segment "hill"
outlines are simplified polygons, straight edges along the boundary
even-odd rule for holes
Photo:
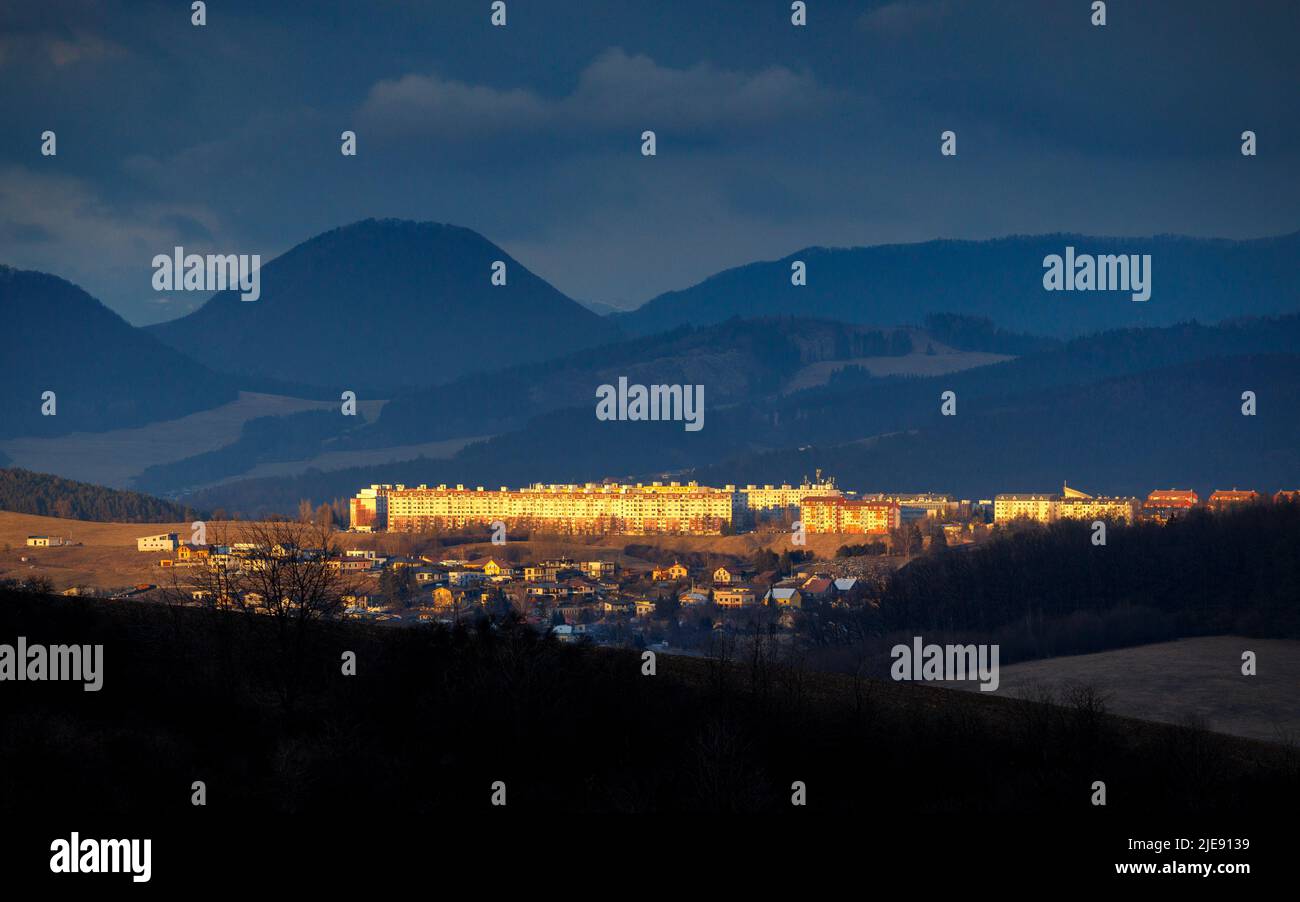
[[[188,521],[191,517],[189,508],[147,495],[64,479],[57,476],[13,468],[0,469],[0,510],[29,514],[86,520],[124,522]]]
[[[1228,483],[1286,486],[1298,481],[1300,457],[1284,443],[1295,430],[1300,362],[1287,352],[1300,345],[1300,315],[1203,326],[1192,322],[1168,328],[1123,330],[1082,338],[1007,362],[930,377],[875,377],[853,366],[832,374],[824,384],[785,395],[741,392],[721,400],[706,389],[705,427],[689,433],[677,422],[597,422],[591,403],[546,411],[486,441],[471,444],[448,459],[421,459],[300,476],[280,483],[266,479],[235,482],[189,496],[196,506],[292,513],[300,497],[324,502],[374,482],[521,485],[536,481],[583,482],[607,477],[691,475],[707,484],[788,482],[821,468],[852,489],[947,490],[981,498],[995,491],[1049,490],[1066,478],[1099,491],[1146,491],[1172,481],[1210,488]],[[1253,419],[1240,416],[1240,395],[1249,386],[1269,408]],[[940,417],[939,398],[948,389],[958,394],[958,416]]]
[[[56,276],[0,266],[0,312],[6,324],[0,335],[0,437],[65,435],[74,432],[100,432],[180,417],[227,403],[236,397],[236,387],[216,373],[130,325],[80,288]],[[55,416],[42,415],[43,393],[55,392]]]
[[[862,491],[945,491],[967,498],[987,498],[996,492],[1058,491],[1063,480],[1097,493],[1144,495],[1156,487],[1189,487],[1201,492],[1236,486],[1270,492],[1300,483],[1300,357],[1291,353],[1217,358],[1210,366],[1198,361],[1082,385],[966,401],[958,389],[958,415],[942,417],[936,392],[906,430],[865,440],[738,456],[692,474],[701,481],[771,482],[780,475],[821,468]],[[1270,408],[1253,417],[1241,415],[1241,392],[1249,388]]]
[[[385,396],[400,387],[444,383],[464,374],[518,362],[547,359],[613,338],[618,332],[611,323],[560,293],[481,235],[457,226],[393,220],[365,220],[312,238],[262,266],[260,301],[245,302],[233,291],[218,293],[190,315],[147,328],[156,338],[214,367],[265,379],[329,386]],[[493,261],[506,263],[506,285],[490,284]]]
[[[1130,828],[1135,818],[1203,813],[1283,816],[1295,790],[1295,771],[1283,748],[1190,729],[1120,719],[1083,704],[1063,707],[809,671],[798,658],[760,642],[704,659],[659,655],[656,676],[646,677],[637,652],[562,645],[507,618],[470,629],[385,629],[345,623],[305,621],[299,630],[278,629],[273,619],[159,605],[26,595],[0,588],[0,632],[38,644],[101,645],[108,656],[99,692],[32,682],[0,710],[0,732],[21,739],[0,745],[0,811],[11,815],[36,809],[53,818],[177,819],[177,789],[201,777],[218,803],[204,815],[234,824],[277,815],[379,819],[485,813],[495,780],[506,783],[510,810],[539,813],[656,812],[726,813],[789,812],[792,780],[803,782],[815,811],[858,815],[867,810],[895,811],[929,825],[958,811],[1026,815],[1063,821],[1086,808],[1090,783],[1103,773],[1111,794],[1107,812]],[[343,651],[355,653],[356,676],[339,675]]]
[[[642,334],[682,323],[706,324],[737,315],[760,316],[799,310],[809,315],[855,322],[915,322],[927,314],[949,311],[990,318],[1006,329],[1062,337],[1121,327],[1167,325],[1192,318],[1215,322],[1229,317],[1290,312],[1300,308],[1300,232],[1278,237],[1245,241],[1212,240],[1172,236],[1121,238],[1061,234],[1011,237],[988,241],[938,241],[844,249],[806,248],[779,260],[754,263],[723,271],[690,288],[659,295],[634,311],[609,316],[629,333]],[[1046,292],[1042,286],[1044,257],[1063,254],[1069,245],[1081,254],[1151,254],[1152,294],[1147,302],[1134,303],[1127,292]],[[807,285],[791,285],[791,263],[799,259],[807,265]]]

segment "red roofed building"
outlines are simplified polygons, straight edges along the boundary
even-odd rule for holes
[[[1168,490],[1153,490],[1144,503],[1144,507],[1149,508],[1177,509],[1186,510],[1195,507],[1199,502],[1199,498],[1196,492],[1192,490],[1185,490],[1172,489]]]
[[[1217,490],[1213,492],[1208,501],[1208,507],[1213,510],[1223,510],[1234,506],[1251,503],[1259,500],[1259,494],[1252,490],[1246,491],[1234,489],[1232,490]]]

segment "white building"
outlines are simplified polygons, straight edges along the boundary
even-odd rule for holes
[[[155,552],[159,551],[172,552],[176,550],[179,538],[177,533],[169,533],[137,538],[137,550],[141,552]]]

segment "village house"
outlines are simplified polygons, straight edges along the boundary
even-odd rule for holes
[[[832,589],[832,581],[828,578],[814,576],[809,578],[799,587],[799,591],[804,601],[820,603],[829,599]]]
[[[797,588],[789,587],[772,587],[764,598],[764,603],[771,606],[795,608],[803,608],[803,597]]]
[[[707,604],[709,601],[709,594],[707,591],[696,589],[686,592],[679,596],[679,602],[683,607]]]
[[[585,561],[580,563],[579,568],[586,577],[592,580],[599,580],[609,578],[614,576],[617,567],[613,561],[596,560],[594,561]]]
[[[722,608],[740,608],[755,605],[756,597],[752,589],[742,586],[730,586],[722,588],[715,588],[713,594],[714,603]]]
[[[676,581],[688,578],[689,573],[688,569],[683,565],[676,561],[673,565],[667,568],[657,568],[652,571],[652,580],[657,581]]]
[[[635,612],[635,604],[632,600],[617,598],[607,598],[601,602],[601,610],[606,614],[631,614]]]
[[[724,566],[716,569],[713,573],[712,581],[716,584],[731,584],[735,578],[734,574]]]

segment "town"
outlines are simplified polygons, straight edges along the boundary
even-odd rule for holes
[[[941,548],[970,549],[1005,531],[1046,526],[1061,521],[1162,524],[1196,509],[1212,512],[1271,501],[1252,490],[1216,490],[1203,502],[1193,490],[1159,489],[1139,498],[1094,496],[1064,484],[1059,493],[1010,493],[973,501],[936,493],[860,494],[843,490],[820,473],[797,484],[713,488],[690,483],[535,485],[518,491],[372,484],[352,497],[347,530],[328,524],[315,548],[249,535],[238,521],[226,523],[211,543],[185,542],[177,531],[136,537],[136,552],[151,555],[148,580],[108,591],[78,584],[64,593],[159,598],[195,605],[217,604],[265,614],[262,593],[227,576],[264,567],[269,559],[291,553],[319,559],[339,585],[339,617],[389,625],[473,622],[485,615],[514,616],[561,640],[686,650],[703,647],[713,634],[762,633],[789,642],[835,612],[869,609],[889,575],[919,556]],[[48,553],[78,545],[72,536],[28,535],[27,546]],[[1300,491],[1278,491],[1272,503],[1294,502]],[[37,564],[30,551],[23,563]]]

